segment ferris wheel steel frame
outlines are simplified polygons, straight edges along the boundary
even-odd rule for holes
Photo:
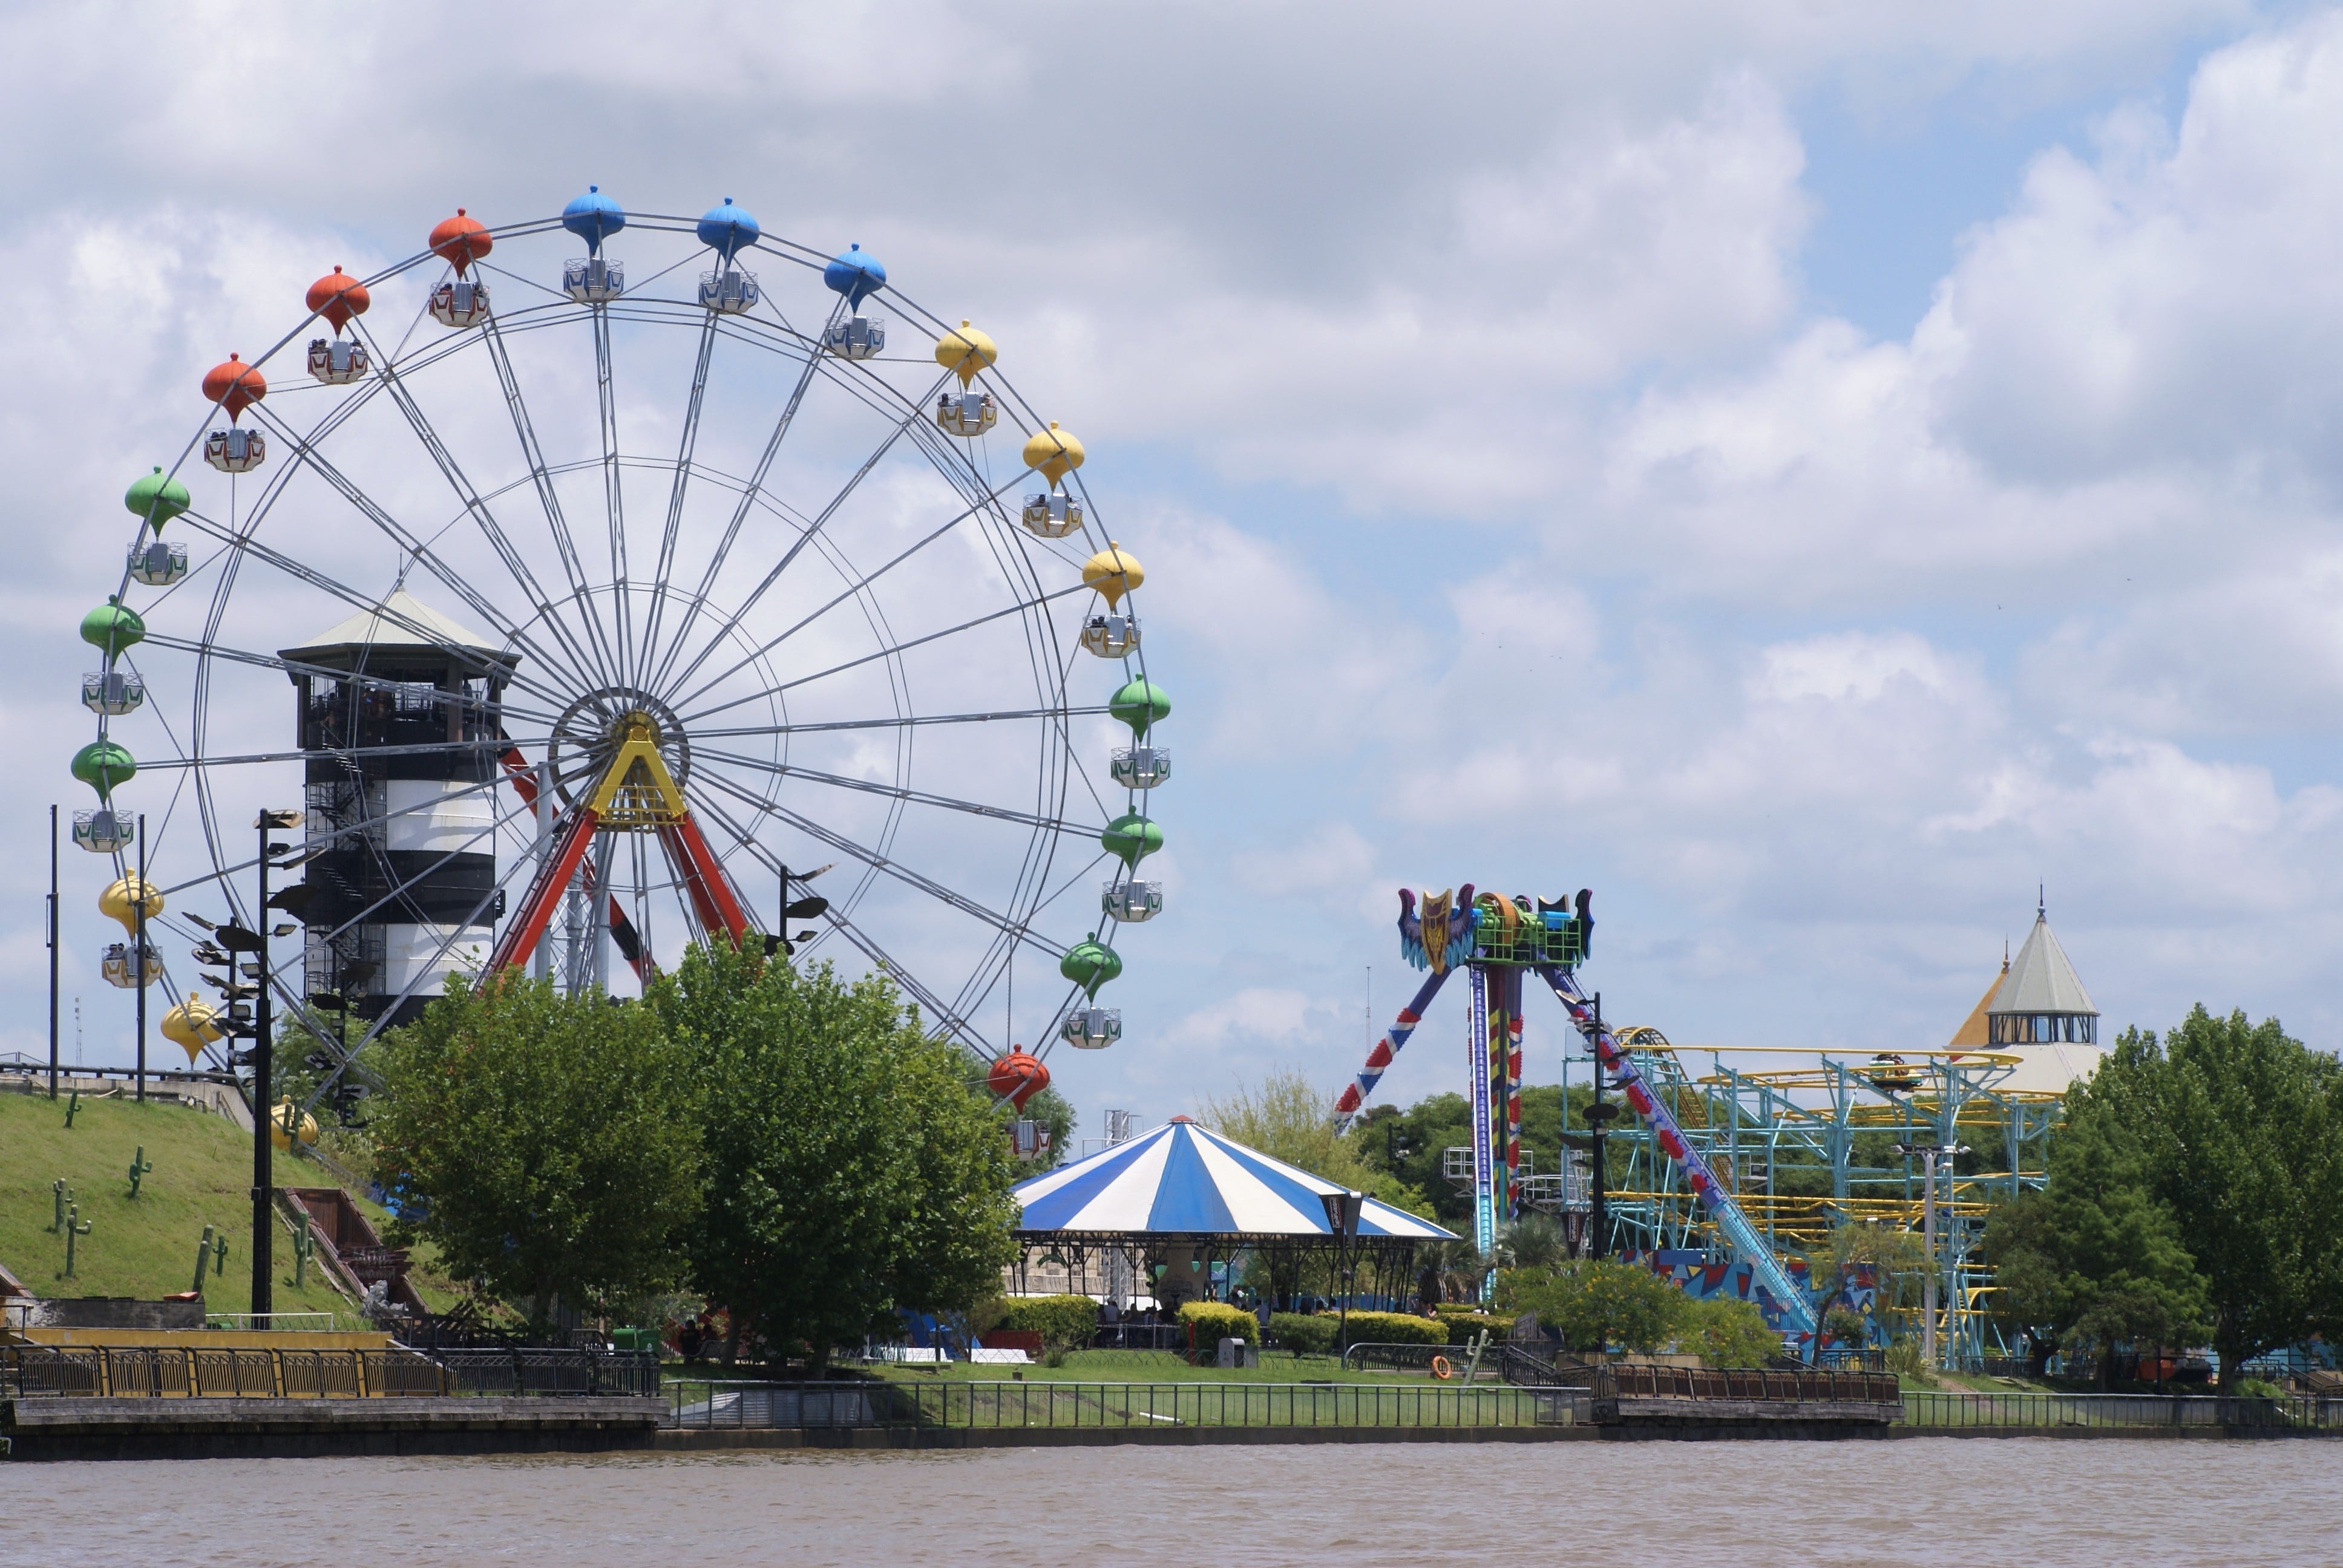
[[[925,1012],[930,1032],[990,1056],[972,1018],[1005,983],[1021,947],[1062,960],[1069,949],[1034,928],[1034,920],[1117,856],[1104,847],[1051,886],[1069,832],[1097,839],[1101,829],[1066,816],[1078,784],[1103,819],[1114,812],[1082,763],[1071,722],[1111,711],[1070,697],[1080,643],[1057,636],[1051,608],[1091,585],[1046,583],[1043,563],[1082,569],[1064,543],[1021,529],[1004,499],[1034,471],[1021,464],[996,484],[977,442],[955,439],[925,417],[950,367],[915,395],[825,347],[824,337],[850,313],[842,292],[820,327],[800,329],[766,291],[770,321],[639,292],[705,255],[692,249],[614,300],[588,305],[483,256],[475,266],[548,297],[407,350],[429,311],[430,291],[394,346],[357,317],[347,323],[372,365],[356,384],[285,388],[339,395],[306,427],[261,400],[246,406],[278,459],[248,502],[231,472],[225,519],[189,504],[174,516],[215,547],[148,603],[148,612],[213,575],[199,637],[151,630],[143,640],[196,663],[186,737],[164,726],[175,754],[138,763],[137,772],[177,773],[166,828],[189,783],[210,863],[203,874],[157,888],[166,896],[217,885],[236,922],[268,918],[246,907],[236,879],[261,857],[230,850],[214,775],[226,768],[314,761],[315,748],[206,755],[216,667],[246,666],[341,682],[353,692],[388,692],[403,682],[234,647],[221,640],[243,568],[251,563],[337,600],[382,627],[456,658],[477,655],[389,602],[418,570],[504,649],[491,739],[365,749],[365,757],[471,752],[488,759],[487,777],[440,798],[485,797],[488,819],[430,863],[437,868],[537,822],[542,847],[546,785],[565,800],[585,772],[529,768],[527,748],[553,748],[565,713],[597,697],[658,696],[704,768],[689,809],[711,832],[702,871],[730,890],[724,856],[778,874],[786,904],[791,876],[758,829],[778,823],[857,862],[860,875],[822,913],[822,928],[882,970]],[[921,727],[1038,720],[1040,764],[1032,811],[910,787],[910,739]],[[1016,615],[1041,705],[942,714],[916,711],[903,655]],[[673,461],[623,449],[612,326],[697,326],[699,341]],[[508,340],[579,323],[591,321],[599,456],[548,462]],[[370,594],[257,537],[297,477],[312,474],[400,552],[393,589]],[[1002,910],[899,862],[890,853],[910,807],[975,815],[1030,829]],[[478,347],[486,353],[512,426],[525,472],[483,488],[439,433],[415,383],[422,373]],[[961,509],[874,568],[860,568],[830,525],[868,478],[904,446],[958,495]],[[950,625],[900,634],[873,585],[948,536],[974,528],[1011,600]],[[699,457],[701,425],[719,338],[799,363],[750,473],[733,474]],[[335,462],[326,445],[383,396],[452,492],[456,508],[436,526],[410,526]],[[799,510],[768,483],[816,386],[840,390],[887,423],[884,436],[815,511]],[[975,920],[990,932],[966,980],[947,998],[853,917],[883,877]],[[791,736],[847,730],[893,731],[892,784],[789,763]],[[421,965],[357,1040],[325,1020],[278,971],[263,978],[284,1011],[339,1059],[311,1106],[432,976]],[[894,715],[790,724],[789,693],[879,663]],[[777,635],[749,637],[749,617],[810,548],[844,587]],[[770,660],[789,640],[850,605],[879,646],[784,680]],[[669,475],[654,568],[648,580],[630,575],[624,477],[631,470]],[[689,593],[674,577],[694,481],[734,497],[726,525]],[[728,610],[714,597],[751,519],[761,516],[794,531],[779,560]],[[555,480],[599,468],[609,578],[598,584]],[[850,835],[780,802],[781,779],[883,800],[879,825]],[[502,568],[527,611],[515,615],[434,547],[468,524]],[[531,490],[559,569],[558,586],[540,577],[498,506]],[[306,839],[292,866],[438,801],[386,810]],[[512,854],[458,930],[473,930],[541,854]],[[810,247],[765,235],[742,250],[820,273],[830,259]],[[1030,430],[1045,423],[987,359],[985,383]],[[369,290],[443,262],[429,247],[360,280]],[[628,213],[624,226],[643,235],[695,235],[694,219]],[[950,325],[890,286],[895,317],[950,336]],[[398,900],[410,877],[323,934],[330,943]],[[620,897],[586,855],[586,894],[623,920]],[[249,364],[269,366],[321,321],[314,310]],[[1086,485],[1071,470],[1062,484],[1082,505],[1084,536],[1105,538]],[[558,217],[486,230],[500,244],[562,230]],[[763,700],[774,723],[689,728]],[[1057,1025],[1086,989],[1076,980],[1056,1004],[1036,1054],[1054,1049]],[[166,473],[175,477],[204,444],[219,411],[213,407]],[[770,759],[705,743],[752,739],[775,742]],[[1145,653],[1134,644],[1121,658],[1145,682]],[[681,887],[637,876],[637,898]],[[742,940],[754,930],[746,911],[727,934]],[[127,648],[107,660],[145,674]],[[460,689],[443,695],[451,711],[470,700]],[[767,776],[759,789],[726,772]],[[1111,951],[1115,921],[1096,920]]]

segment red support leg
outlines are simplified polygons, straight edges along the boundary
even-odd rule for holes
[[[515,917],[508,922],[489,959],[488,970],[490,974],[527,962],[549,922],[555,910],[592,843],[598,814],[589,808],[576,808],[558,828],[553,853],[540,865]]]

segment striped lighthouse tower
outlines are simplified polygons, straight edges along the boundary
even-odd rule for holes
[[[447,970],[476,966],[488,950],[500,909],[493,840],[499,703],[518,659],[401,590],[297,647],[279,650],[298,695],[298,742],[306,756],[307,900],[297,911],[306,927],[305,982],[309,993],[338,993],[356,1014],[372,1020],[395,1008],[394,1024],[407,1021],[444,988]]]

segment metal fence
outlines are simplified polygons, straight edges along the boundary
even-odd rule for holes
[[[1948,1429],[2024,1429],[2185,1427],[2343,1432],[2343,1398],[2302,1396],[2234,1398],[2213,1396],[1909,1392],[1903,1393],[1903,1425]]]
[[[452,1393],[473,1395],[576,1396],[597,1395],[656,1396],[661,1392],[659,1360],[653,1352],[554,1347],[441,1348],[429,1352],[431,1360],[446,1370]]]
[[[1514,1385],[1436,1386],[1247,1382],[1103,1383],[1033,1380],[1010,1382],[776,1383],[687,1380],[668,1383],[669,1425],[689,1429],[778,1429],[899,1428],[979,1430],[1091,1428],[1155,1430],[1182,1427],[1477,1428],[1584,1424],[1593,1420],[1594,1397],[1587,1390]],[[2258,1399],[2136,1395],[1908,1392],[1902,1394],[1899,1427],[1906,1430],[2195,1429],[2343,1433],[2343,1398],[2288,1397]],[[1875,1374],[1805,1374],[1851,1399],[1877,1392]],[[1781,1374],[1748,1373],[1745,1378],[1781,1381]]]
[[[446,1370],[427,1358],[396,1347],[387,1350],[201,1349],[145,1347],[82,1347],[0,1346],[0,1394],[11,1397],[341,1398],[438,1395],[453,1392]]]
[[[445,1350],[427,1354],[399,1345],[385,1350],[344,1350],[0,1346],[0,1396],[317,1398],[444,1395],[656,1396],[661,1392],[658,1360],[649,1352],[543,1348]]]
[[[1476,1428],[1554,1424],[1585,1419],[1586,1395],[1571,1391],[1490,1386],[1473,1388],[1260,1382],[1098,1383],[1033,1381],[997,1382],[742,1383],[689,1381],[669,1383],[670,1425],[688,1428],[789,1428],[883,1427],[979,1430],[1065,1428],[1163,1429],[1179,1427]]]

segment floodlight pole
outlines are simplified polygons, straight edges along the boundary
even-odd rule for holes
[[[148,895],[144,812],[138,816],[137,893],[134,900],[135,924],[133,960],[136,990],[136,1102],[145,1102],[146,1051],[146,991],[148,978],[145,906]]]
[[[51,845],[51,878],[47,901],[47,940],[49,965],[49,1097],[55,1101],[59,1093],[59,970],[58,807],[53,803],[50,809]]]
[[[1917,1146],[1899,1143],[1896,1148],[1907,1157],[1917,1152],[1923,1159],[1925,1189],[1923,1211],[1924,1246],[1928,1263],[1924,1275],[1923,1324],[1923,1362],[1933,1372],[1938,1369],[1938,1265],[1936,1254],[1936,1178],[1938,1156],[1953,1157],[1968,1151],[1966,1146],[1929,1144]]]
[[[268,842],[274,814],[265,809],[258,814],[258,899],[255,914],[258,980],[250,1056],[253,1072],[254,1160],[249,1325],[256,1330],[268,1330],[273,1302],[273,1171],[271,1086],[272,1057],[268,940]],[[236,955],[230,954],[230,980],[236,980]]]

